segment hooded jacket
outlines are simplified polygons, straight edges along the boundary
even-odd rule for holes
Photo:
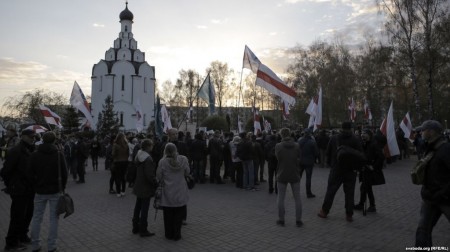
[[[155,165],[151,156],[145,151],[139,150],[136,155],[134,161],[136,165],[136,177],[134,183],[133,189],[133,193],[139,198],[146,198],[155,196],[155,191],[157,184],[155,173]]]
[[[435,152],[433,157],[430,161],[428,165],[425,170],[425,177],[424,184],[421,191],[421,195],[424,200],[437,204],[450,205],[450,143],[447,142],[441,145],[436,149],[436,144],[440,141],[444,139],[441,137],[426,145],[426,151],[425,155],[431,151]]]
[[[189,200],[188,189],[185,177],[190,174],[190,170],[187,157],[181,155],[177,155],[176,158],[172,158],[164,157],[159,161],[157,170],[156,174],[158,181],[163,181],[164,185],[162,192],[161,206],[168,207],[178,207],[185,206]]]
[[[281,183],[296,183],[300,182],[301,177],[300,172],[299,162],[300,154],[300,149],[298,145],[292,138],[288,137],[282,139],[282,141],[275,146],[275,154],[278,160],[277,171],[277,181]]]
[[[37,194],[55,194],[59,192],[59,185],[58,181],[60,172],[62,180],[61,181],[62,190],[64,190],[66,185],[67,179],[67,169],[64,161],[64,157],[63,153],[58,151],[57,147],[53,144],[49,143],[44,143],[39,145],[37,151],[31,154],[30,160],[31,166],[31,173],[33,180],[34,188]]]

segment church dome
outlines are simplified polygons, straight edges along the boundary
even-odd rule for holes
[[[131,11],[129,11],[127,7],[128,3],[126,3],[126,9],[121,12],[119,18],[120,16],[120,21],[124,20],[128,20],[133,21],[134,16]]]

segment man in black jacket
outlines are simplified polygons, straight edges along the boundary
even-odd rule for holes
[[[34,203],[35,203],[31,228],[32,251],[39,251],[41,247],[40,244],[40,230],[47,203],[49,203],[49,220],[50,226],[48,234],[48,243],[47,247],[48,251],[56,251],[56,245],[58,226],[57,202],[60,196],[60,186],[62,191],[64,190],[67,180],[67,171],[62,150],[59,150],[55,144],[56,136],[54,132],[46,132],[43,136],[43,144],[39,145],[38,150],[31,155],[30,160],[32,164],[30,173],[33,179],[34,188],[36,192]],[[59,176],[62,179],[59,181]]]
[[[6,241],[5,251],[11,251],[26,248],[24,244],[29,244],[31,241],[27,234],[29,225],[32,218],[34,193],[31,177],[29,175],[29,168],[30,164],[29,159],[31,154],[34,150],[34,140],[35,134],[33,130],[23,130],[21,134],[21,139],[18,145],[8,150],[3,168],[1,174],[7,187],[6,192],[10,194],[11,199],[10,220]]]
[[[419,224],[416,233],[416,241],[415,246],[428,247],[432,247],[432,230],[442,214],[446,216],[447,220],[450,221],[450,143],[446,142],[442,133],[443,129],[442,125],[438,122],[433,120],[428,120],[415,130],[421,131],[422,138],[426,142],[424,157],[431,152],[435,153],[425,169],[424,181],[421,192],[422,202]]]
[[[358,151],[363,152],[362,145],[360,141],[353,133],[351,128],[353,123],[345,121],[342,125],[342,133],[336,135],[331,138],[327,148],[327,164],[331,167],[328,182],[327,189],[322,208],[318,214],[319,217],[326,218],[331,208],[336,193],[342,184],[344,189],[345,197],[346,219],[349,223],[353,221],[354,193],[357,173],[355,171],[361,169],[363,164],[357,163],[351,156],[338,163],[337,154],[338,147],[342,145],[350,147]]]

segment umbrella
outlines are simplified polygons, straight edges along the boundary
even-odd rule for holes
[[[35,133],[42,133],[48,131],[48,129],[40,125],[32,125],[25,128],[26,129],[30,129],[35,131]]]

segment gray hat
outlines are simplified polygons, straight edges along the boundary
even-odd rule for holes
[[[438,121],[432,120],[427,120],[423,122],[422,125],[414,129],[415,131],[419,131],[428,130],[428,129],[433,130],[437,132],[442,132],[443,130],[443,126]]]

